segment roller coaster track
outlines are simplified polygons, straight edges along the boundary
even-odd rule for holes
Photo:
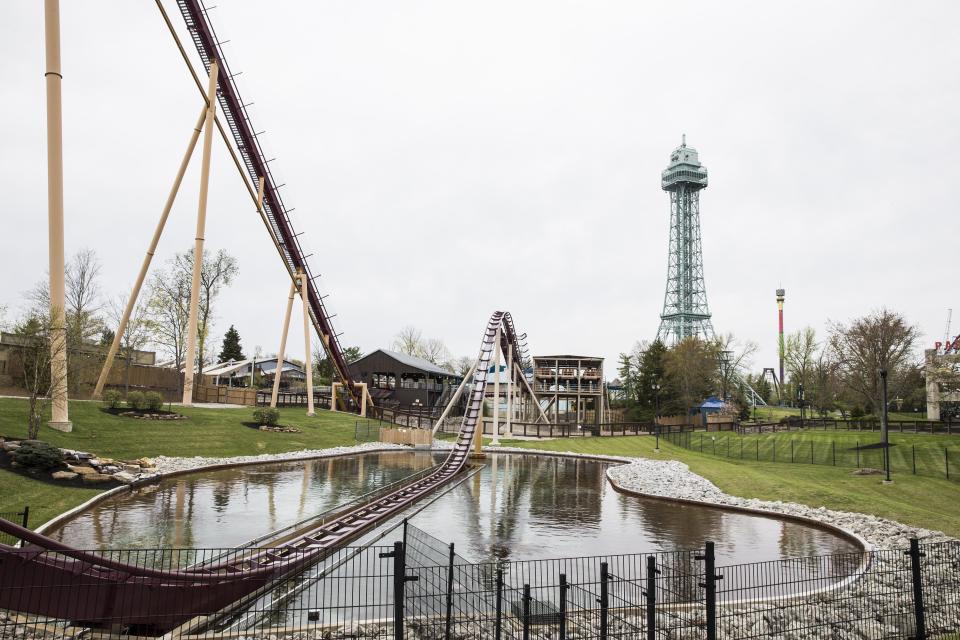
[[[340,378],[347,387],[358,405],[362,400],[359,390],[355,387],[337,334],[334,330],[328,313],[315,285],[316,276],[312,274],[299,239],[300,234],[295,232],[286,208],[269,167],[270,160],[265,156],[249,114],[239,92],[207,12],[201,0],[177,0],[179,8],[205,69],[209,73],[211,62],[216,61],[219,67],[217,98],[252,183],[256,186],[260,178],[264,180],[262,208],[271,238],[277,247],[292,278],[299,270],[305,274],[311,319]]]
[[[186,569],[168,570],[123,563],[93,552],[79,550],[1,519],[0,530],[24,541],[23,549],[0,544],[0,609],[65,619],[91,627],[103,627],[121,621],[143,635],[165,633],[198,616],[212,614],[274,582],[298,574],[450,481],[464,469],[482,412],[491,361],[498,334],[504,351],[511,345],[515,353],[522,353],[510,313],[497,311],[491,316],[482,339],[472,389],[456,443],[444,462],[402,487],[350,508],[341,515],[268,549],[244,550],[219,562]]]

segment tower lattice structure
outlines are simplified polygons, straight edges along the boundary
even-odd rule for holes
[[[671,215],[667,281],[658,339],[668,345],[673,345],[688,337],[696,337],[707,340],[713,339],[714,335],[704,282],[701,244],[699,192],[707,186],[707,170],[699,161],[697,150],[687,146],[684,135],[682,144],[671,153],[670,165],[662,173],[662,189],[670,194]]]

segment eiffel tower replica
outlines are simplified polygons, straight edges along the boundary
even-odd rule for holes
[[[690,336],[710,341],[714,336],[704,283],[699,210],[699,192],[708,185],[706,168],[700,164],[697,151],[687,146],[684,134],[682,144],[672,152],[668,168],[662,172],[662,189],[670,194],[670,206],[671,216],[667,281],[658,339],[669,347]]]

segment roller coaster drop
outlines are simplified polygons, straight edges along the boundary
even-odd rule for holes
[[[141,635],[165,633],[198,616],[217,611],[274,582],[298,574],[452,480],[464,469],[473,443],[478,441],[490,367],[495,351],[522,353],[510,313],[497,311],[491,317],[485,331],[473,375],[473,386],[456,443],[444,461],[420,478],[388,494],[351,509],[329,521],[271,549],[242,553],[228,561],[189,569],[165,570],[125,564],[92,552],[81,551],[2,519],[0,530],[24,541],[23,549],[0,544],[0,608],[69,620],[85,626],[104,627],[122,615],[123,623],[134,626]]]

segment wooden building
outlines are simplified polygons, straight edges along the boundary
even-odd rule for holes
[[[356,381],[366,383],[375,403],[397,404],[402,407],[414,406],[430,407],[443,406],[452,395],[463,378],[422,358],[384,349],[378,349],[354,362],[348,366],[351,374]]]
[[[603,358],[571,355],[533,357],[533,390],[546,413],[554,423],[574,423],[584,425],[596,425],[603,423],[606,406],[606,397],[603,381]]]

